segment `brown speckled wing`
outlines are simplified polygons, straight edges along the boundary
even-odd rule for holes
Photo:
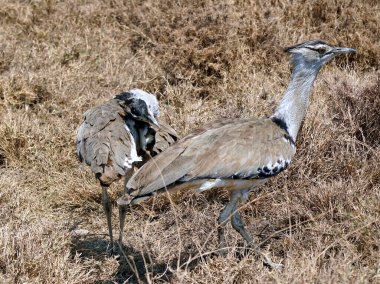
[[[116,100],[111,100],[103,104],[91,109],[85,113],[84,120],[79,129],[77,135],[77,151],[79,160],[89,165],[97,177],[103,184],[108,185],[117,180],[124,175],[126,170],[125,159],[130,156],[131,150],[131,136],[125,128],[124,118],[125,112]]]

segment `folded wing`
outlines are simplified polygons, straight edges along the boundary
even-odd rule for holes
[[[115,100],[111,100],[106,103],[91,109],[85,113],[83,122],[79,128],[77,134],[77,151],[78,159],[91,167],[91,169],[103,184],[108,185],[117,180],[124,175],[126,169],[131,167],[131,163],[128,163],[128,158],[131,156],[132,148],[134,144],[133,138],[129,132],[125,127],[124,118],[126,114],[123,108]]]
[[[198,130],[182,139],[146,164],[130,179],[127,185],[127,190],[132,197],[148,195],[163,188],[179,183],[200,179],[241,179],[264,178],[277,174],[286,168],[295,152],[295,146],[286,131],[269,119],[262,120],[231,120],[227,122],[218,122]]]

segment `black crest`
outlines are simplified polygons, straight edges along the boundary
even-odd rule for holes
[[[285,53],[286,52],[290,52],[294,49],[295,49],[305,46],[310,46],[324,44],[328,44],[318,39],[315,40],[312,40],[302,43],[292,46],[284,48]]]
[[[123,92],[119,94],[114,97],[114,99],[120,100],[123,101],[127,101],[135,96],[133,93],[127,92]]]

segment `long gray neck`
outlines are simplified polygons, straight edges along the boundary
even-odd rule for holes
[[[274,118],[282,123],[282,127],[286,128],[289,134],[292,138],[295,141],[303,120],[305,116],[311,89],[318,73],[320,69],[313,66],[306,66],[303,64],[295,65],[295,66],[291,76],[291,81],[278,107],[271,118]]]

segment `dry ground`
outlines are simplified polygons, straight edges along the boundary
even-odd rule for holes
[[[12,1],[0,0],[0,283],[103,283],[121,282],[222,283],[380,283],[380,154],[379,150],[380,100],[380,2],[375,0],[268,1],[187,1],[58,0]],[[172,204],[164,197],[134,208],[127,221],[125,240],[129,263],[104,254],[108,241],[106,222],[100,203],[100,189],[91,173],[79,165],[75,156],[75,133],[85,110],[108,99],[122,90],[139,87],[158,94],[162,107],[162,117],[183,135],[200,125],[217,118],[264,116],[271,114],[286,87],[290,72],[288,57],[281,51],[282,47],[315,38],[358,49],[358,55],[339,58],[324,68],[316,82],[308,114],[297,142],[298,152],[289,170],[252,195],[249,203],[242,210],[248,228],[271,256],[287,266],[282,273],[268,270],[251,254],[243,254],[241,238],[229,227],[228,242],[231,248],[227,258],[210,254],[217,248],[216,217],[228,198],[226,193],[216,192],[195,196],[189,194],[174,196]],[[113,187],[113,198],[119,196],[122,186],[121,182]]]

